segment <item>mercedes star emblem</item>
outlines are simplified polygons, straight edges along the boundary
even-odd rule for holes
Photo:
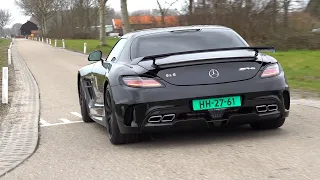
[[[209,72],[209,76],[212,78],[216,78],[219,77],[219,72],[215,69],[211,69]]]

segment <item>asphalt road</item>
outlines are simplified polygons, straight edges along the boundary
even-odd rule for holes
[[[185,180],[192,179],[255,180],[274,179],[289,180],[320,179],[320,109],[297,105],[292,105],[290,117],[281,129],[269,131],[254,131],[245,126],[234,130],[199,133],[180,133],[157,136],[155,139],[140,143],[120,146],[114,146],[108,141],[106,130],[101,126],[94,123],[87,124],[78,122],[82,119],[78,117],[79,109],[76,87],[76,74],[78,69],[88,63],[84,55],[53,48],[40,42],[21,40],[16,43],[20,52],[36,79],[40,89],[41,103],[41,122],[39,147],[33,156],[2,178],[15,180],[52,179],[105,179],[109,180],[136,179],[142,180],[169,179],[178,179]]]

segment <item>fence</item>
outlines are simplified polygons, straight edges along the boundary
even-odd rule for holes
[[[35,41],[38,41],[43,43],[51,45],[53,44],[52,41],[53,39],[41,37],[31,37],[27,38]],[[61,39],[61,42],[62,46],[61,46],[64,50],[66,47],[66,41],[63,39]],[[87,52],[87,44],[85,41],[83,48],[83,54],[86,54]],[[60,47],[58,45],[58,39],[54,39],[54,45],[52,46],[56,47]]]

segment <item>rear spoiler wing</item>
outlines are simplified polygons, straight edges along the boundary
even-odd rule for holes
[[[261,51],[265,51],[274,52],[277,50],[273,47],[234,47],[230,48],[224,48],[210,49],[198,50],[190,51],[186,51],[170,53],[163,54],[153,55],[142,57],[135,59],[130,63],[135,64],[137,64],[142,61],[151,60],[153,60],[153,67],[157,67],[156,63],[155,62],[157,58],[161,58],[166,57],[177,55],[190,54],[208,52],[226,51],[235,50],[251,50],[255,51],[255,56],[253,57],[257,57],[259,52]]]

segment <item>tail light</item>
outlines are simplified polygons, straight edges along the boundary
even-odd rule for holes
[[[125,84],[126,85],[130,87],[145,87],[149,88],[156,87],[162,87],[163,85],[158,81],[152,78],[144,77],[123,77],[123,79],[122,79]]]
[[[269,77],[273,77],[279,75],[280,71],[279,65],[276,63],[277,64],[272,64],[266,67],[263,72],[261,76],[262,77],[264,78]]]

